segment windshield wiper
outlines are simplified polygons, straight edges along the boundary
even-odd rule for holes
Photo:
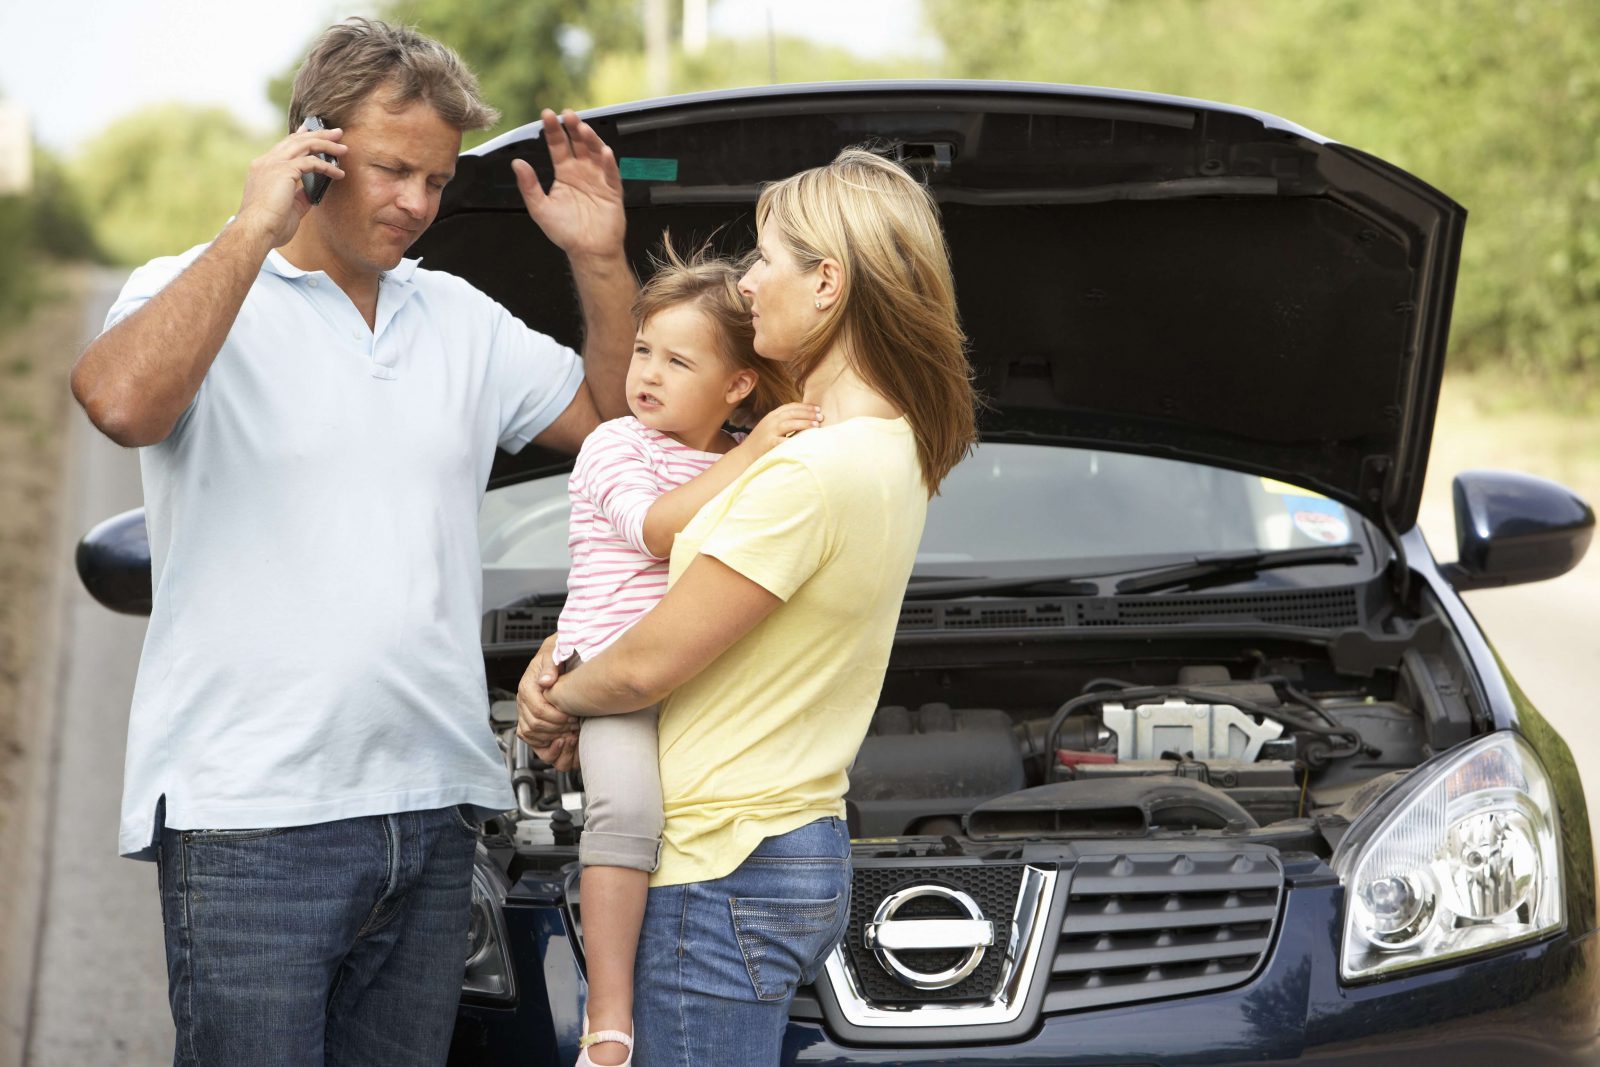
[[[1019,594],[1030,593],[1043,596],[1094,596],[1099,592],[1098,586],[1075,575],[1024,575],[1020,576],[967,578],[921,581],[907,587],[904,600],[944,599],[993,594]]]
[[[1342,545],[1271,551],[1254,551],[1195,558],[1192,562],[1158,569],[1121,580],[1114,586],[1117,593],[1141,593],[1194,585],[1205,580],[1220,581],[1247,578],[1265,570],[1309,565],[1339,563],[1354,565],[1362,554],[1361,546],[1355,542]]]

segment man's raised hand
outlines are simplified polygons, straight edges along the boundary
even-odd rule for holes
[[[589,125],[568,108],[559,119],[553,110],[542,111],[543,134],[554,168],[554,179],[548,192],[543,189],[532,167],[524,160],[513,160],[512,165],[527,210],[546,236],[571,258],[589,255],[613,255],[621,252],[625,226],[622,182],[614,154]]]

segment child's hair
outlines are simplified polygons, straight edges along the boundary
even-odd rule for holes
[[[637,327],[659,312],[687,304],[702,312],[714,327],[717,351],[732,367],[754,371],[758,381],[746,400],[734,411],[730,422],[749,429],[774,408],[799,399],[799,392],[783,364],[762,359],[753,348],[754,331],[749,308],[737,285],[742,272],[734,261],[711,254],[704,245],[685,259],[673,248],[669,232],[663,231],[662,254],[651,258],[655,271],[643,286],[632,310]]]

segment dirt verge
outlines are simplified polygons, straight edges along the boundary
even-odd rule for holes
[[[60,514],[68,495],[64,492],[68,405],[67,375],[83,339],[84,301],[93,275],[87,266],[48,267],[43,283],[45,297],[24,323],[0,326],[0,564],[0,877],[5,905],[0,911],[0,1062],[19,1062],[26,1026],[37,906],[41,885],[27,853],[38,848],[41,786],[50,762],[49,748],[54,718],[54,646],[64,562]]]
[[[17,795],[19,769],[33,731],[28,720],[39,711],[20,706],[25,682],[34,665],[41,634],[38,627],[54,554],[62,478],[63,429],[70,399],[66,380],[82,339],[82,304],[90,277],[87,268],[69,266],[50,269],[45,283],[46,297],[19,328],[0,333],[0,835],[4,835],[11,803]]]

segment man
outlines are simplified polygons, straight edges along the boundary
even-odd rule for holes
[[[355,18],[324,32],[295,80],[288,136],[251,165],[238,213],[210,244],[138,269],[73,371],[73,392],[97,427],[120,444],[141,447],[155,601],[132,704],[120,851],[158,861],[178,1064],[426,1064],[445,1058],[463,969],[477,818],[515,805],[487,719],[479,634],[481,582],[475,519],[496,445],[515,450],[530,442],[574,452],[599,419],[622,415],[635,282],[624,256],[621,184],[612,152],[574,113],[542,115],[557,179],[547,195],[526,163],[513,164],[530,215],[570,259],[586,323],[584,358],[531,330],[467,283],[402,257],[435,216],[466,130],[494,122],[470,74],[450,50],[409,30]],[[332,179],[321,204],[311,207],[301,182],[307,172]]]

